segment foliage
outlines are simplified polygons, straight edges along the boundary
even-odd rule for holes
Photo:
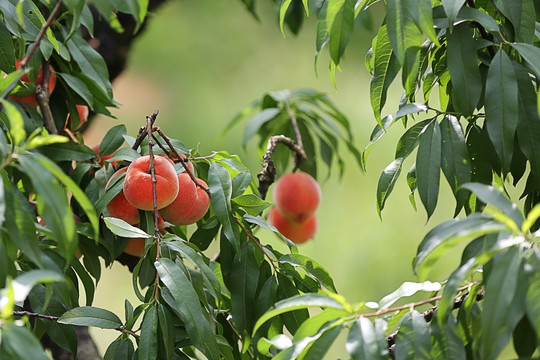
[[[540,70],[535,1],[505,2],[498,0],[389,0],[384,3],[377,0],[279,1],[278,15],[281,31],[299,32],[305,15],[317,14],[315,67],[324,48],[329,49],[331,78],[339,67],[359,18],[378,8],[386,13],[365,62],[372,75],[370,93],[376,126],[363,153],[357,152],[348,120],[325,95],[315,90],[269,92],[240,113],[226,130],[248,117],[243,145],[259,135],[258,147],[272,174],[288,171],[290,152],[266,144],[275,136],[284,134],[295,155],[295,166],[319,177],[320,160],[331,170],[336,164],[341,174],[345,167],[340,146],[345,146],[364,170],[371,147],[396,123],[402,123],[404,131],[396,146],[396,156],[378,180],[377,205],[381,213],[405,162],[416,150],[416,159],[407,175],[413,207],[417,191],[429,219],[437,207],[441,169],[456,199],[455,217],[464,209],[465,216],[435,226],[420,243],[413,265],[422,282],[407,282],[377,302],[350,303],[338,294],[330,274],[316,261],[298,253],[298,249],[264,221],[263,212],[270,204],[239,157],[222,150],[203,155],[152,127],[158,113],[148,116],[139,135],[130,137],[122,124],[111,128],[99,146],[99,156],[83,142],[84,120],[79,118],[75,105],[85,105],[106,116],[115,104],[106,61],[86,40],[94,35],[94,21],[99,16],[118,32],[126,31],[119,18],[125,14],[134,20],[137,32],[146,17],[148,1],[6,1],[0,3],[0,71],[0,127],[0,325],[2,358],[47,359],[40,340],[48,338],[58,347],[77,352],[76,325],[97,327],[120,333],[104,355],[106,359],[268,358],[287,359],[322,359],[340,333],[347,332],[346,348],[352,359],[425,358],[494,359],[511,342],[519,357],[530,357],[537,353],[540,321],[538,233],[540,154],[536,146],[540,124],[537,89]],[[107,183],[114,171],[144,154],[185,153],[211,191],[211,210],[194,226],[168,226],[164,235],[159,231],[156,212],[140,212],[140,224],[133,226],[107,215],[106,204],[122,190],[123,178]],[[124,316],[91,305],[100,278],[102,262],[108,267],[114,260],[130,264],[139,305],[126,301]],[[441,283],[426,280],[436,261],[457,245],[465,246],[459,266]],[[34,82],[42,65],[52,64],[60,86],[50,95],[46,87],[19,81],[25,72]],[[400,72],[403,95],[397,112],[383,117],[387,92]],[[258,231],[274,231],[287,246],[285,254],[258,240]],[[134,259],[122,254],[130,238],[146,238],[143,257]],[[504,190],[525,179],[523,212]],[[25,96],[37,92],[39,109],[17,103],[11,95]],[[428,293],[427,299],[395,306],[417,293]],[[219,245],[219,256],[210,258],[206,252],[213,241]],[[254,0],[242,0],[250,12],[256,14]],[[15,69],[16,58],[28,63],[23,69]],[[85,294],[84,305],[78,303],[82,288]],[[114,155],[101,164],[100,157]]]

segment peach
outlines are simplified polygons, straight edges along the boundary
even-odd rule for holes
[[[103,167],[105,161],[108,160],[113,157],[114,153],[114,151],[112,154],[101,156],[99,153],[99,149],[100,145],[98,144],[93,146],[92,145],[92,150],[97,154],[96,158],[100,167]],[[116,161],[114,161],[110,163],[114,166],[118,165],[117,164]]]
[[[179,188],[178,195],[172,203],[166,207],[160,210],[161,216],[167,221],[175,225],[187,225],[192,224],[200,220],[206,213],[210,205],[210,198],[204,189],[195,185],[195,184],[187,172],[183,172],[178,175]],[[203,180],[196,178],[196,181],[207,188],[207,184]]]
[[[139,214],[138,209],[133,206],[126,198],[122,189],[109,203],[107,206],[107,210],[112,217],[119,218],[123,220],[132,225],[139,224]],[[107,183],[107,188],[109,185],[115,177],[120,176],[127,171],[127,167],[121,169],[114,173]]]
[[[273,190],[273,199],[276,207],[282,215],[291,220],[298,223],[303,223],[315,213],[321,201],[321,191],[319,186],[315,179],[307,173],[301,172],[297,172],[284,175],[278,179]]]
[[[22,96],[10,95],[10,98],[20,103],[24,103],[30,106],[35,107],[39,106],[35,94],[30,94],[32,95]],[[52,93],[55,87],[56,81],[56,76],[54,73],[54,68],[49,64],[50,73],[49,80],[49,93]],[[36,80],[35,85],[43,85],[43,74],[42,67],[40,67],[40,70]],[[30,83],[30,79],[28,77],[26,73],[21,77],[21,81],[24,82]],[[21,60],[17,58],[16,63],[16,69],[20,69]]]
[[[317,231],[318,227],[318,223],[316,215],[313,215],[301,223],[294,222],[282,215],[276,207],[272,207],[268,215],[268,223],[272,225],[278,229],[280,233],[295,243],[304,243],[313,237]]]
[[[85,105],[76,105],[76,107],[80,121],[80,123],[83,123],[87,121],[88,119],[89,112],[89,108]]]
[[[145,239],[143,238],[131,238],[128,242],[125,249],[124,248],[124,252],[130,255],[141,257],[143,255],[145,247]]]
[[[152,177],[150,169],[150,156],[146,155],[138,158],[130,164],[127,171],[123,189],[125,197],[134,207],[144,210],[154,210],[153,196]],[[177,175],[171,161],[161,156],[154,157],[154,164],[156,183],[156,201],[157,209],[163,208],[173,202],[177,196],[179,187]]]

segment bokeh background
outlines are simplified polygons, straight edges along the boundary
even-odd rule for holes
[[[158,125],[171,137],[180,139],[190,148],[199,147],[201,154],[209,154],[215,149],[237,154],[255,174],[261,169],[254,140],[245,151],[241,145],[244,123],[235,127],[218,142],[222,130],[240,110],[269,91],[307,87],[326,92],[351,121],[357,148],[363,149],[375,124],[369,101],[370,76],[364,65],[364,57],[375,33],[368,28],[357,27],[345,54],[341,71],[336,74],[337,89],[333,86],[327,71],[329,58],[326,53],[320,58],[318,78],[314,72],[315,17],[308,18],[299,35],[294,36],[286,30],[286,38],[280,32],[272,1],[258,1],[259,22],[253,18],[239,0],[221,1],[171,0],[156,11],[131,52],[127,69],[114,83],[115,97],[122,104],[112,111],[116,119],[100,117],[94,121],[85,136],[89,145],[97,144],[109,128],[120,123],[126,124],[130,135],[135,136],[146,116],[159,109]],[[330,179],[320,178],[323,200],[319,212],[319,231],[314,240],[300,247],[300,252],[311,257],[328,269],[339,292],[351,302],[376,301],[394,290],[405,281],[419,281],[412,270],[412,262],[418,245],[429,229],[452,216],[454,202],[443,176],[438,208],[429,222],[417,196],[418,212],[413,211],[408,199],[409,192],[404,176],[413,161],[406,162],[404,171],[387,203],[380,220],[376,210],[375,196],[379,175],[393,159],[396,141],[403,132],[398,125],[372,148],[367,165],[367,173],[363,173],[344,147],[342,149],[346,162],[344,179],[337,179],[337,170]],[[138,301],[132,291],[131,275],[123,265],[117,263],[105,271],[99,284],[95,304],[123,315],[125,297],[136,305]],[[452,266],[459,262],[460,252],[438,262],[429,280],[439,281],[447,277]],[[102,353],[118,334],[107,330],[94,330],[94,334]],[[400,96],[399,85],[391,89],[383,115],[396,111]],[[326,358],[331,359],[345,358],[344,339],[340,339]],[[262,242],[279,246],[273,234],[259,232]],[[371,20],[376,30],[383,16],[373,9]]]

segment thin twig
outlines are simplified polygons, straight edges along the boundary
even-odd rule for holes
[[[25,67],[39,46],[47,30],[52,24],[59,11],[62,4],[62,0],[58,0],[56,5],[46,21],[41,28],[36,38],[34,43],[28,52],[22,60],[20,64],[21,68]]]
[[[162,129],[157,128],[158,133],[168,145],[171,151],[175,156],[178,161],[182,164],[185,170],[188,174],[197,187],[199,187],[205,191],[208,195],[210,198],[211,196],[211,192],[209,188],[204,186],[200,183],[199,183],[194,175],[190,169],[189,170],[188,162],[182,157],[180,155],[176,150],[172,144],[169,139],[161,130]]]
[[[268,141],[266,152],[263,156],[262,169],[257,175],[259,182],[258,190],[263,200],[265,199],[269,187],[275,180],[276,170],[273,161],[273,154],[278,143],[284,144],[295,153],[295,163],[297,168],[301,162],[307,158],[304,149],[294,141],[294,140],[283,135],[276,135],[271,137]]]
[[[51,74],[48,61],[43,61],[42,68],[42,84],[36,84],[36,99],[40,108],[43,118],[44,125],[47,130],[50,134],[58,134],[58,130],[54,121],[54,118],[51,111],[49,103],[50,97],[49,80]]]
[[[259,241],[245,228],[237,216],[234,216],[234,218],[237,223],[251,240],[257,245],[262,252],[269,260],[272,266],[277,273],[278,269],[275,263],[273,258],[269,255]]]
[[[221,314],[229,325],[234,334],[238,337],[239,340],[243,340],[241,336],[231,322],[226,314],[222,313]],[[251,359],[255,359],[254,355],[253,354],[250,350],[248,347],[247,352]]]

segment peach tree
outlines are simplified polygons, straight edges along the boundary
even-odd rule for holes
[[[344,55],[351,34],[372,12],[385,15],[364,62],[372,75],[370,95],[376,125],[364,151],[359,153],[347,119],[322,92],[306,89],[269,92],[239,113],[226,130],[248,118],[243,144],[257,137],[263,158],[261,171],[254,176],[238,157],[223,150],[205,154],[189,148],[159,127],[159,112],[142,114],[139,134],[127,134],[124,124],[113,125],[96,150],[85,145],[83,134],[89,120],[80,108],[107,115],[115,105],[111,81],[121,72],[131,40],[144,28],[148,12],[162,1],[7,0],[0,2],[0,105],[0,355],[8,359],[39,359],[99,356],[86,327],[95,327],[119,333],[104,355],[104,359],[266,359],[322,359],[339,334],[346,333],[346,349],[352,359],[423,358],[495,359],[510,344],[521,358],[537,354],[540,325],[540,290],[538,240],[540,154],[535,140],[540,136],[540,123],[537,91],[540,68],[536,15],[538,7],[535,1],[469,0],[375,0],[277,1],[279,26],[298,33],[307,14],[317,19],[315,67],[322,51],[328,48],[332,78]],[[316,261],[300,254],[295,244],[266,222],[266,194],[277,176],[289,171],[305,171],[316,178],[321,165],[344,172],[343,148],[365,169],[371,146],[389,131],[402,131],[393,160],[380,176],[375,200],[380,213],[405,163],[410,163],[406,178],[415,211],[417,195],[429,218],[438,204],[441,170],[456,199],[455,218],[434,227],[419,244],[413,265],[420,282],[407,282],[381,300],[350,303],[337,293],[331,276]],[[187,172],[196,185],[210,196],[210,209],[192,226],[160,222],[155,158],[167,157],[177,173]],[[111,176],[146,154],[150,157],[151,209],[137,210],[138,220],[126,222],[121,215],[112,216],[107,207],[124,189],[125,176]],[[103,267],[116,261],[130,267],[137,304],[126,301],[123,315],[92,305]],[[429,272],[448,249],[465,244],[460,264],[443,283],[428,281]],[[388,89],[400,74],[403,94],[397,111],[383,117]],[[285,254],[258,239],[259,232],[273,232],[287,245]],[[507,193],[523,178],[522,208]],[[395,303],[422,291],[427,299],[399,306]],[[142,246],[137,257],[124,252],[136,238]],[[255,0],[242,0],[249,11],[256,15]],[[220,250],[215,256],[207,253],[212,243]]]

